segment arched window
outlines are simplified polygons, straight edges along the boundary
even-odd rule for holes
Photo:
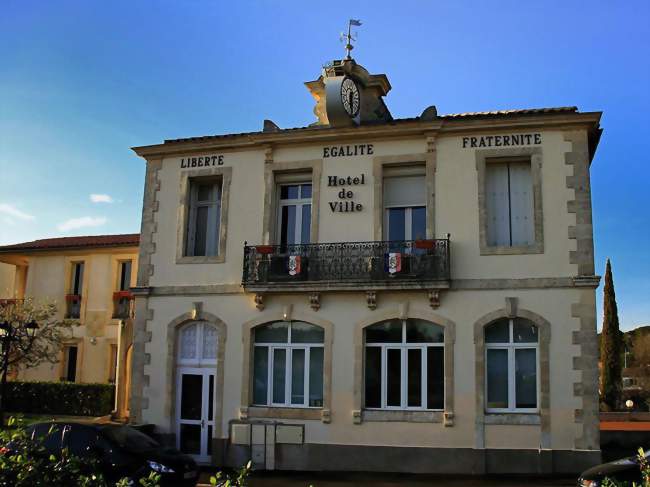
[[[485,327],[486,393],[486,411],[491,412],[534,412],[538,411],[539,372],[538,347],[539,335],[537,326],[531,321],[521,318],[503,318]]]
[[[444,327],[419,319],[395,319],[378,323],[365,328],[365,409],[393,409],[438,410],[444,409]]]
[[[216,364],[217,354],[217,339],[218,333],[216,327],[208,323],[202,322],[194,322],[183,327],[179,332],[178,353],[178,365],[192,366],[211,365]]]
[[[253,375],[253,405],[297,407],[323,407],[323,380],[324,334],[323,328],[301,321],[277,321],[256,327],[254,331]]]

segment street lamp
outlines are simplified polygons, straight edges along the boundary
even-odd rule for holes
[[[29,337],[32,339],[34,338],[36,333],[38,329],[38,325],[36,321],[34,320],[33,320],[25,324],[25,328]]]

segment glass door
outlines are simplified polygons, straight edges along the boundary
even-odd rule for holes
[[[214,403],[215,373],[213,369],[184,367],[179,369],[177,381],[177,405],[176,409],[177,427],[177,448],[184,453],[191,455],[197,462],[204,463],[210,462],[212,453],[212,439],[214,428]]]

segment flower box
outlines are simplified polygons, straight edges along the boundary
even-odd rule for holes
[[[126,290],[122,291],[117,291],[113,293],[113,298],[114,300],[125,299],[123,298],[129,299],[133,299],[133,295],[130,291]]]
[[[435,246],[435,240],[428,239],[426,240],[416,240],[415,243],[415,248],[418,249],[433,249]]]
[[[74,294],[67,294],[65,297],[65,301],[68,302],[80,302],[82,297],[80,296],[82,295]]]
[[[257,253],[266,255],[271,254],[274,252],[274,246],[270,245],[260,245],[255,247]]]

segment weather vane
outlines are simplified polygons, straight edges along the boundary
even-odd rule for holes
[[[345,40],[346,42],[345,48],[347,53],[346,59],[348,60],[352,59],[351,52],[354,47],[352,44],[352,42],[358,39],[352,35],[351,28],[353,26],[361,26],[362,24],[360,20],[356,19],[350,19],[349,21],[347,34],[341,32],[341,41]]]

